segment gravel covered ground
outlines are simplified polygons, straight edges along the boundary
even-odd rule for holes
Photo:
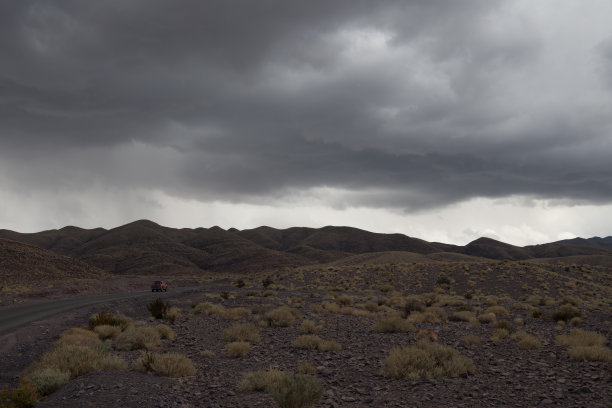
[[[149,299],[127,299],[108,305],[113,312],[119,312],[135,320],[148,320],[147,302],[160,296],[184,311],[171,327],[178,334],[174,340],[163,340],[158,352],[182,353],[192,360],[197,370],[196,376],[173,379],[133,370],[95,372],[76,378],[39,403],[39,407],[241,407],[276,406],[274,400],[264,392],[240,392],[237,386],[244,372],[274,367],[283,370],[295,370],[299,361],[306,361],[316,367],[316,376],[323,381],[325,393],[316,406],[327,407],[353,406],[388,407],[484,407],[523,406],[612,407],[612,363],[576,361],[569,359],[567,348],[555,345],[555,336],[569,332],[570,326],[560,327],[547,316],[560,305],[539,306],[545,318],[531,318],[530,311],[513,309],[514,300],[507,299],[500,302],[512,315],[503,318],[510,321],[515,329],[526,331],[541,340],[542,348],[533,350],[520,349],[512,337],[497,341],[491,340],[492,325],[447,320],[435,323],[415,323],[415,330],[430,329],[437,333],[439,343],[452,347],[474,361],[475,374],[431,381],[389,380],[380,374],[382,362],[393,345],[415,344],[415,333],[377,333],[372,330],[373,325],[384,317],[381,313],[369,315],[361,312],[365,303],[386,304],[400,311],[401,306],[394,305],[391,295],[380,293],[353,293],[353,298],[334,312],[320,310],[323,303],[338,304],[333,295],[318,291],[281,290],[263,297],[263,289],[228,287],[228,299],[222,298],[223,289],[175,295],[171,292],[151,295]],[[47,350],[65,329],[85,326],[89,316],[101,310],[101,304],[75,310],[47,320],[36,322],[0,339],[1,362],[0,383],[14,385],[25,368]],[[204,301],[229,307],[244,307],[252,312],[239,322],[258,324],[265,312],[286,304],[300,312],[300,316],[291,327],[259,327],[260,341],[254,344],[246,358],[228,358],[221,332],[236,322],[220,316],[189,313],[192,306]],[[305,319],[311,319],[323,327],[318,334],[321,338],[338,342],[343,350],[326,352],[294,349],[292,342],[301,335],[299,325]],[[584,313],[580,329],[597,331],[606,336],[609,347],[612,327],[610,309],[581,306]],[[114,351],[131,363],[140,356],[140,351]],[[481,344],[467,345],[462,338],[467,335],[477,335],[481,340]],[[482,299],[466,300],[468,307],[487,308]],[[457,310],[459,301],[455,298],[455,305],[442,306],[449,316]],[[211,358],[200,354],[205,350],[214,352]]]

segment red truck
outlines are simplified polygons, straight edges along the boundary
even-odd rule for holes
[[[167,291],[167,283],[164,281],[154,281],[154,282],[151,286],[151,288],[152,292],[159,291]]]

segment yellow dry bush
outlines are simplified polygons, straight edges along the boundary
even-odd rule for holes
[[[447,377],[456,377],[460,375],[473,374],[475,370],[472,360],[462,355],[453,348],[435,343],[426,340],[422,340],[411,346],[396,346],[391,349],[388,355],[383,361],[383,366],[381,370],[382,375],[389,378],[413,380],[424,379],[432,380]]]
[[[294,348],[311,350],[324,351],[337,351],[342,349],[340,344],[334,341],[327,341],[322,339],[318,336],[314,335],[302,335],[295,340],[292,344]]]
[[[317,325],[314,321],[310,320],[304,320],[301,324],[299,329],[301,333],[306,334],[315,334],[319,332],[322,328],[322,326]]]
[[[222,340],[230,342],[240,341],[253,342],[258,342],[260,339],[258,328],[251,324],[235,324],[230,327],[223,330],[222,333]]]
[[[150,350],[159,347],[161,340],[159,332],[154,327],[142,326],[137,327],[133,326],[127,329],[116,338],[115,343],[118,350],[134,350],[141,349]]]
[[[518,339],[517,346],[522,349],[540,349],[542,346],[541,341],[535,336],[530,334],[523,331],[518,331],[514,336]]]
[[[601,345],[605,344],[606,338],[602,335],[596,332],[591,331],[587,331],[579,329],[572,329],[569,334],[561,335],[556,336],[556,342],[558,345],[570,347],[583,346],[592,346]]]
[[[505,317],[509,316],[509,314],[506,308],[500,305],[497,305],[489,307],[485,310],[485,313],[491,313],[495,314],[496,317]]]
[[[402,318],[398,316],[391,316],[377,322],[373,327],[373,331],[383,333],[405,333],[414,331],[414,327],[412,326],[411,322],[406,319]]]
[[[281,306],[266,313],[265,317],[269,325],[275,327],[289,327],[293,325],[295,321],[300,315],[299,311],[295,309],[285,306]]]
[[[251,346],[250,343],[243,341],[232,342],[227,344],[226,347],[227,353],[229,357],[246,357],[251,350]]]
[[[197,372],[191,360],[185,356],[181,354],[170,353],[166,354],[157,354],[146,352],[144,352],[140,358],[134,363],[135,370],[152,372],[158,375],[177,378],[188,376],[194,376]]]
[[[155,326],[155,329],[158,333],[162,340],[163,339],[174,339],[176,336],[175,332],[168,326],[164,324],[160,324]]]
[[[100,325],[93,328],[94,332],[98,334],[98,335],[101,340],[112,339],[116,338],[121,332],[120,328],[116,326],[106,325]]]

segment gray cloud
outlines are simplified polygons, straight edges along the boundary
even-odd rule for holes
[[[349,191],[338,205],[404,208],[409,211],[448,205],[468,198],[518,195],[596,203],[612,202],[612,146],[611,89],[599,86],[610,83],[610,42],[603,37],[593,44],[568,44],[552,40],[530,15],[506,2],[298,1],[135,1],[85,2],[75,1],[14,1],[0,5],[0,49],[5,61],[0,67],[0,167],[9,177],[12,189],[53,189],[59,185],[72,190],[94,183],[122,188],[150,188],[181,197],[255,202],[324,186]],[[571,68],[554,65],[558,49],[575,56],[585,75],[568,79]]]

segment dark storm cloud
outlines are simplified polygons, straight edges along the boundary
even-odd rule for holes
[[[15,188],[38,188],[59,183],[73,189],[91,181],[123,187],[160,189],[174,195],[205,199],[258,200],[319,187],[329,187],[347,191],[345,204],[415,209],[447,204],[472,197],[499,197],[516,194],[591,202],[609,202],[612,198],[610,93],[592,110],[580,104],[590,90],[564,101],[565,93],[554,94],[568,83],[542,84],[534,73],[545,54],[540,31],[526,19],[504,19],[507,2],[479,1],[456,2],[356,1],[118,1],[88,2],[76,1],[9,1],[0,5],[0,120],[2,169],[11,173]],[[609,42],[596,48],[606,68],[612,66]],[[601,74],[601,84],[610,79]]]

